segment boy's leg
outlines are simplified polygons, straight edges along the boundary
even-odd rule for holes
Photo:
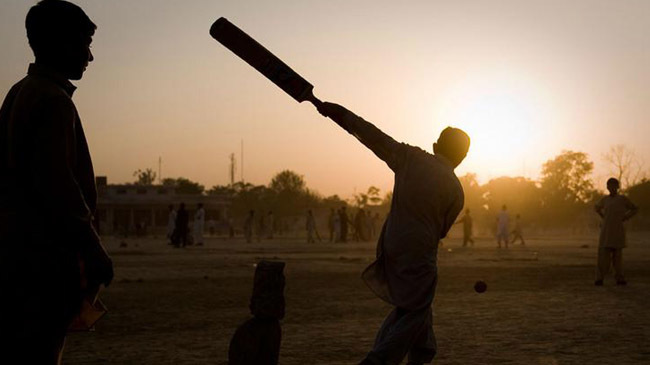
[[[622,248],[617,248],[619,249],[613,249],[612,252],[612,260],[614,268],[615,278],[618,284],[619,283],[625,282],[625,279],[623,274],[622,259]]]
[[[611,254],[608,248],[603,247],[599,247],[598,254],[596,273],[596,281],[600,281],[604,280],[605,275],[610,271]]]
[[[394,309],[385,320],[378,334],[372,351],[367,355],[367,359],[377,364],[394,365],[398,365],[404,359],[418,339],[418,336],[426,329],[427,323],[430,328],[431,318],[431,308],[430,305],[422,309],[411,311],[399,308]],[[423,346],[423,351],[426,346]]]
[[[421,364],[430,363],[436,355],[437,349],[436,341],[433,329],[432,316],[431,308],[429,308],[425,324],[420,333],[417,337],[409,352],[408,359],[408,364]]]

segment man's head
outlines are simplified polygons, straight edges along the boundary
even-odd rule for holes
[[[437,141],[433,145],[433,153],[442,155],[448,159],[452,164],[454,168],[460,164],[466,156],[470,145],[470,138],[463,130],[451,127],[446,127],[441,133]]]
[[[73,80],[79,80],[89,63],[94,59],[90,47],[96,26],[79,6],[62,0],[42,0],[31,8],[27,14],[25,23],[30,46],[34,53],[37,63],[45,65],[52,68],[67,78]]]
[[[198,203],[198,209],[202,209],[203,207],[203,203]]]
[[[174,208],[174,206],[172,205],[170,205],[168,206],[170,211],[172,211]]]
[[[615,178],[611,178],[607,180],[607,190],[609,191],[611,195],[616,195],[620,186],[619,180],[618,180]]]
[[[505,211],[507,210],[507,206],[505,204],[502,206],[502,210]]]
[[[468,207],[465,211],[465,214],[468,215],[470,214],[470,210]]]

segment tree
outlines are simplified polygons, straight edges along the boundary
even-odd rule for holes
[[[542,204],[542,197],[540,188],[535,181],[522,177],[511,177],[505,176],[491,180],[482,187],[484,194],[485,203],[488,208],[489,213],[486,217],[485,223],[493,226],[495,218],[503,205],[506,205],[512,218],[517,214],[521,214],[522,220],[527,223],[539,221]]]
[[[273,190],[277,192],[290,192],[297,193],[305,191],[306,187],[306,184],[302,175],[300,175],[290,170],[284,170],[273,177],[269,186]]]
[[[627,147],[625,145],[619,144],[610,147],[609,151],[603,155],[603,160],[609,164],[610,168],[610,173],[619,180],[622,190],[626,190],[630,187],[639,183],[645,176],[643,169],[644,162],[636,154],[634,150]]]
[[[359,193],[354,195],[354,202],[357,207],[364,208],[370,205],[375,206],[381,204],[382,200],[380,196],[380,189],[374,186],[370,186],[365,193]]]
[[[566,151],[562,151],[561,154],[543,164],[541,183],[542,190],[544,191],[544,200],[547,202],[558,201],[574,203],[585,202],[591,200],[595,192],[593,182],[590,177],[593,170],[593,163],[589,160],[588,155],[582,152]]]
[[[200,195],[205,191],[204,186],[198,183],[192,181],[183,177],[175,178],[167,178],[163,179],[162,184],[163,186],[170,187],[174,188],[177,194]]]
[[[141,185],[146,186],[153,185],[157,176],[157,175],[152,169],[148,168],[144,170],[144,171],[140,169],[136,170],[133,174],[133,176],[137,177],[137,179],[135,183],[137,185]]]
[[[586,204],[593,201],[597,194],[590,176],[593,170],[593,163],[589,160],[588,155],[582,152],[562,151],[561,154],[543,164],[541,183],[542,203],[544,222],[547,226],[573,226],[576,221],[584,220]]]

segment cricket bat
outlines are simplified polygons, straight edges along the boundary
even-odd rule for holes
[[[265,76],[271,81],[292,97],[299,102],[308,101],[317,107],[323,103],[313,95],[313,85],[311,84],[282,61],[259,43],[225,18],[221,17],[211,26],[210,35],[219,42]]]

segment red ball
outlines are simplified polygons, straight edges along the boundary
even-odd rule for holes
[[[482,293],[486,291],[487,289],[487,284],[483,281],[480,280],[476,282],[474,286],[474,290],[478,293]]]

